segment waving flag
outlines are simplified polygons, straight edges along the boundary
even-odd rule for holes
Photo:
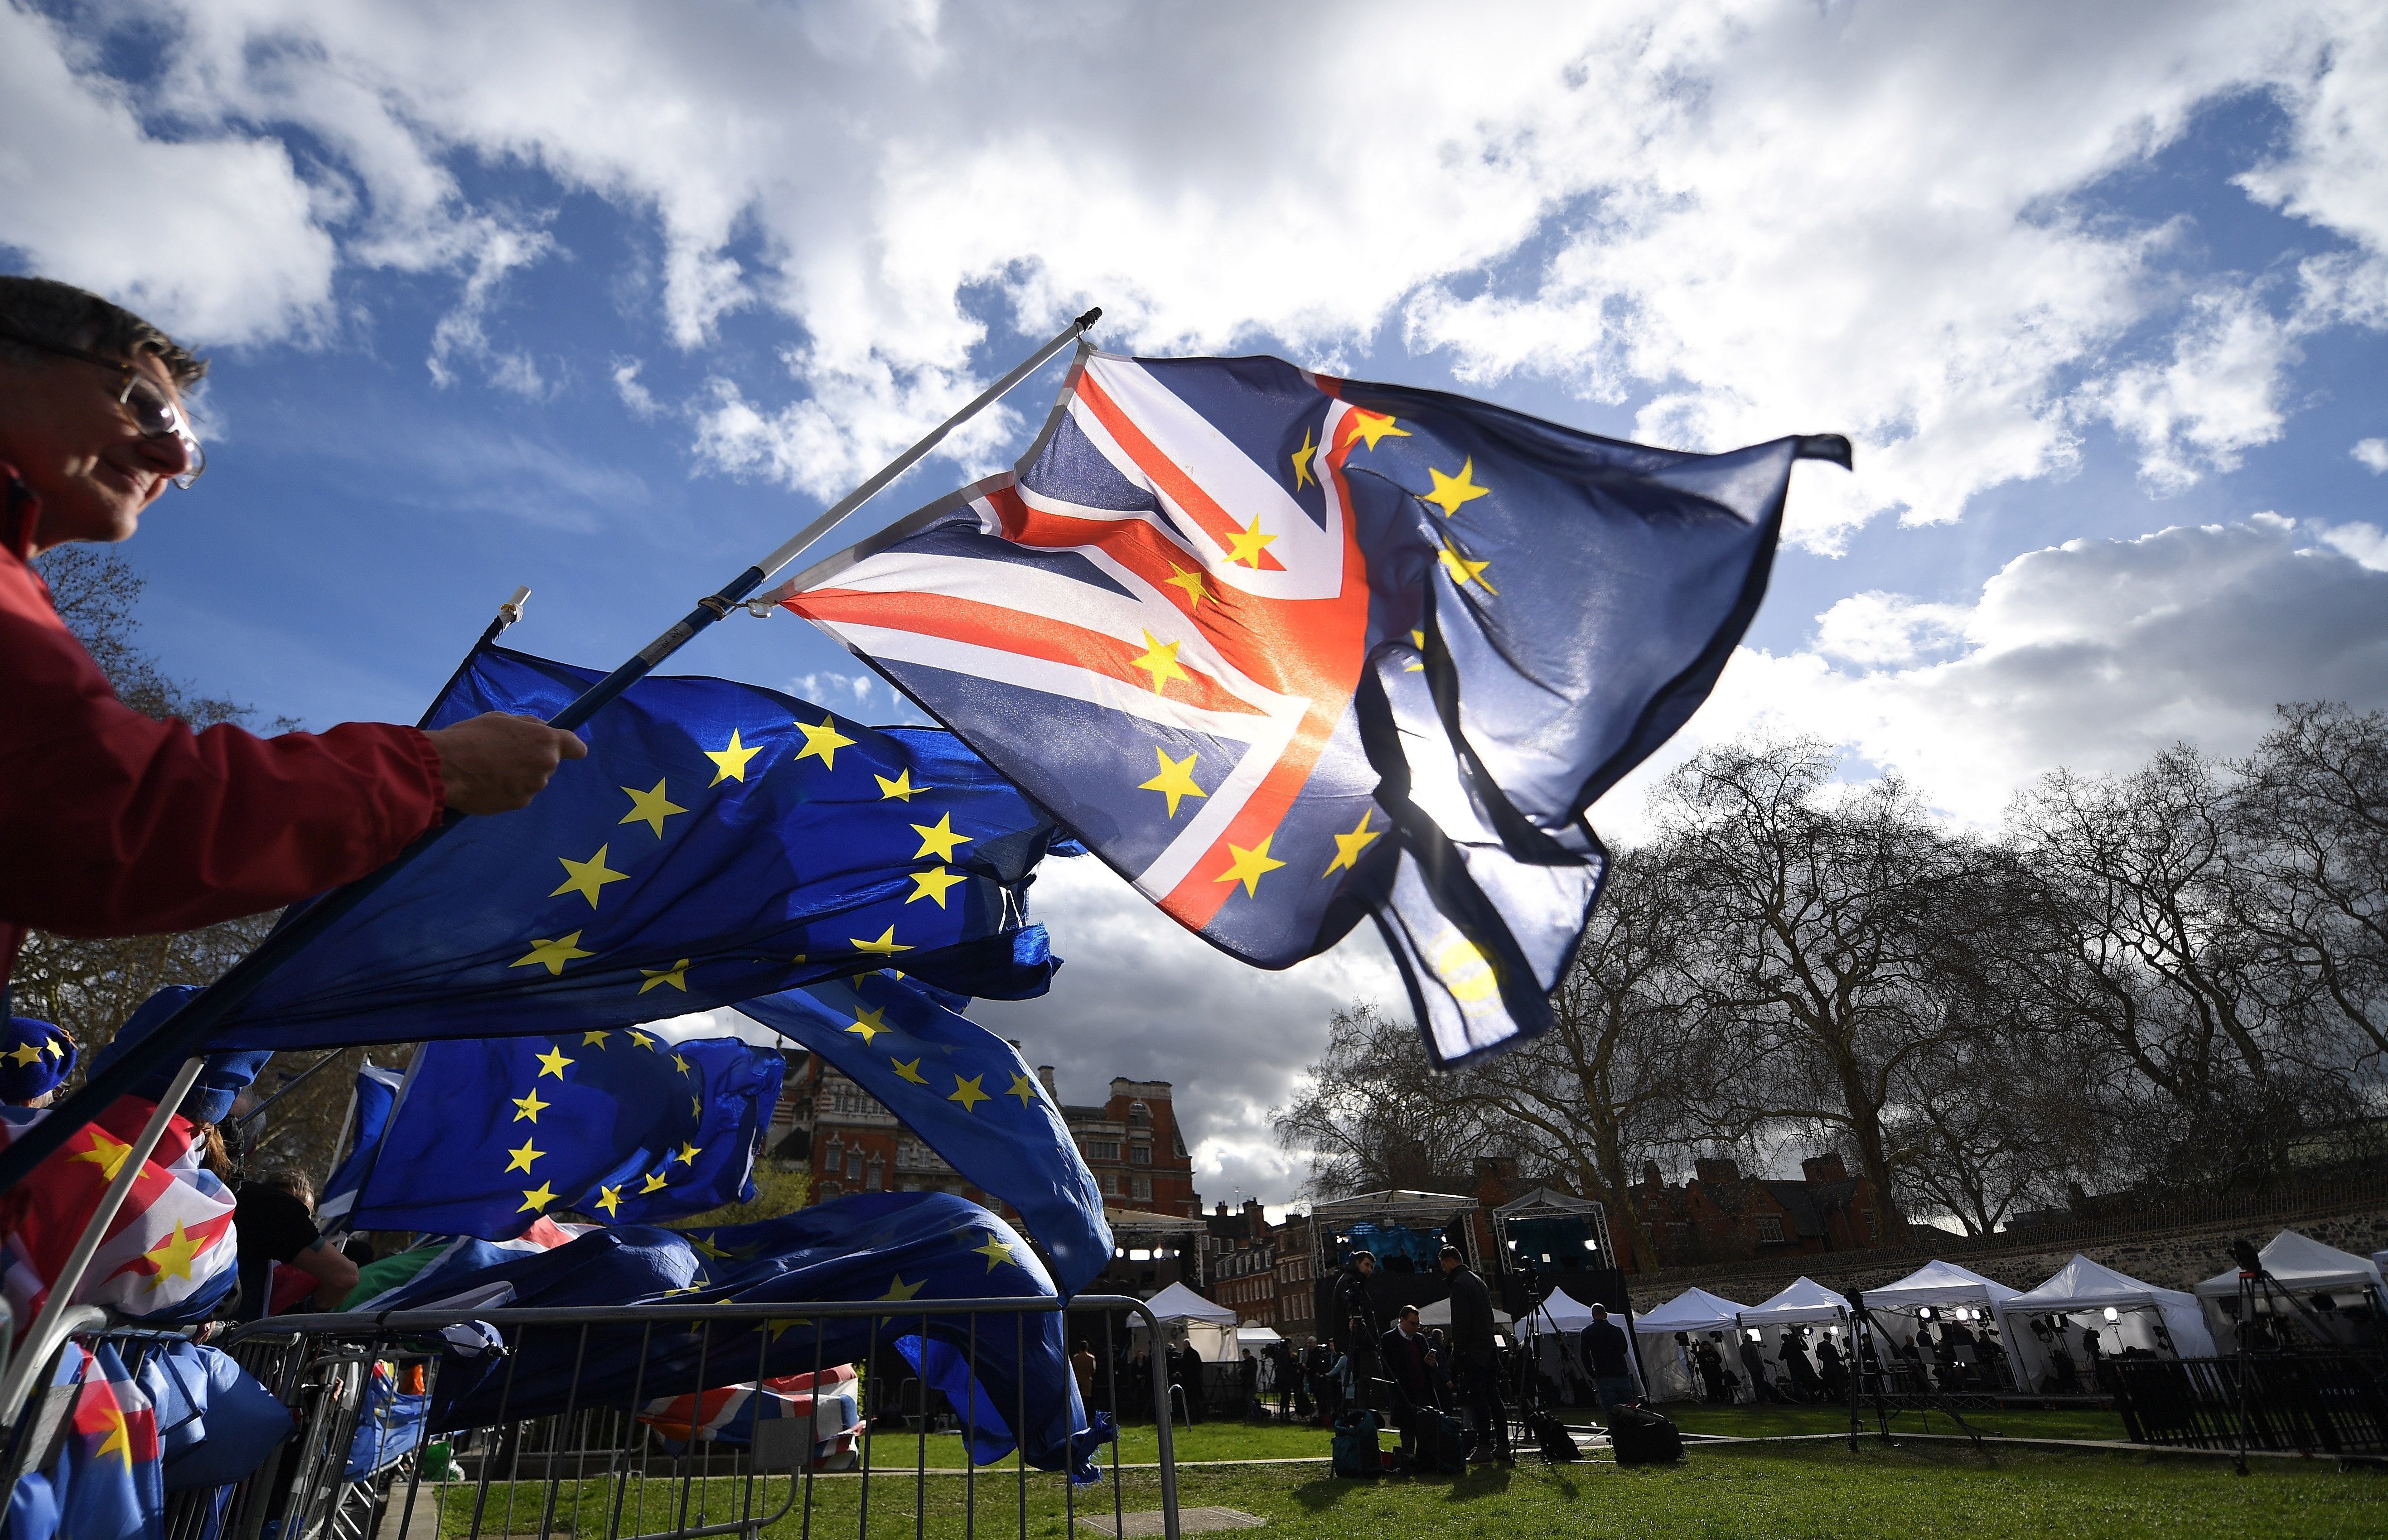
[[[811,1458],[816,1468],[838,1466],[852,1451],[858,1428],[858,1375],[850,1364],[825,1368],[817,1376],[808,1372],[652,1400],[640,1414],[640,1420],[655,1429],[670,1451],[679,1454],[691,1439],[739,1447],[752,1446],[758,1423],[793,1419],[811,1419]]]
[[[1113,1245],[1098,1183],[1082,1160],[1065,1122],[1027,1064],[1009,1043],[940,1002],[927,987],[883,974],[807,986],[741,1004],[739,1011],[813,1050],[878,1100],[973,1186],[1010,1205],[1047,1251],[1064,1293],[1084,1290],[1109,1264]]]
[[[1041,928],[1025,925],[1022,892],[1055,833],[1050,821],[946,732],[868,728],[776,692],[712,679],[648,677],[591,722],[589,757],[565,764],[529,808],[462,825],[274,973],[211,1037],[210,1047],[280,1048],[604,1030],[728,1004],[798,984],[891,963],[967,993],[1014,999],[1043,992],[1053,966]],[[552,716],[595,678],[590,671],[485,647],[452,680],[429,719],[436,727],[490,710]]]
[[[780,1051],[725,1037],[671,1042],[653,1033],[631,1028],[592,1030],[560,1038],[518,1037],[429,1043],[420,1050],[362,1186],[350,1227],[506,1240],[521,1234],[550,1211],[577,1210],[606,1223],[646,1222],[694,1214],[753,1196],[751,1169],[781,1088],[785,1063]]]
[[[394,1301],[445,1301],[472,1292],[472,1280],[501,1265],[552,1251],[590,1231],[591,1226],[561,1223],[542,1218],[511,1240],[492,1242],[471,1237],[435,1236],[392,1256],[382,1258],[360,1268],[360,1280],[340,1305],[346,1311],[375,1310],[391,1307]]]
[[[349,1152],[336,1170],[317,1204],[317,1221],[327,1232],[353,1228],[349,1218],[355,1205],[358,1192],[370,1171],[405,1078],[400,1071],[368,1063],[362,1067],[355,1082],[353,1119],[356,1134]]]
[[[164,1501],[156,1413],[112,1347],[104,1342],[89,1352],[70,1341],[63,1346],[40,1424],[49,1424],[48,1411],[57,1411],[55,1441],[27,1452],[25,1469],[9,1506],[9,1535],[34,1539],[53,1534],[77,1540],[145,1540],[160,1533]]]
[[[972,743],[1165,912],[1245,961],[1281,968],[1333,944],[1365,912],[1385,929],[1437,1062],[1454,1064],[1548,1025],[1547,1000],[1601,886],[1606,855],[1581,816],[1589,804],[1667,738],[1704,698],[1759,602],[1795,459],[1848,455],[1839,438],[1790,439],[1716,456],[1678,453],[1601,439],[1447,394],[1336,380],[1270,359],[1134,360],[1083,350],[1056,411],[1021,466],[941,501],[774,591]]]
[[[233,1194],[198,1163],[192,1124],[179,1115],[170,1119],[161,1142],[143,1168],[73,1294],[75,1303],[104,1305],[126,1316],[160,1323],[204,1319],[237,1281]],[[21,1334],[48,1299],[49,1287],[155,1108],[153,1103],[128,1097],[116,1103],[36,1167],[33,1177],[0,1196],[0,1282]],[[47,1111],[0,1107],[0,1140],[42,1118]]]

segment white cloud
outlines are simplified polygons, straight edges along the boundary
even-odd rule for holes
[[[2388,439],[2375,437],[2358,440],[2350,451],[2351,456],[2375,474],[2388,474]]]
[[[611,376],[618,397],[634,414],[643,420],[652,421],[662,415],[664,410],[639,377],[643,366],[639,360],[617,363],[612,370]]]
[[[2366,524],[2325,530],[2315,547],[2293,521],[2261,514],[2242,524],[2173,528],[2132,541],[2077,541],[2018,556],[1989,579],[1972,606],[1905,606],[1890,596],[1864,596],[1890,622],[1822,632],[1875,637],[1922,610],[1962,641],[1955,655],[1873,669],[1841,668],[1818,648],[1780,655],[1743,648],[1725,671],[1717,692],[1664,755],[1611,793],[1593,813],[1603,832],[1630,837],[1646,828],[1640,804],[1653,780],[1699,745],[1755,731],[1814,734],[1846,745],[1871,766],[1901,773],[1949,816],[1984,827],[1996,823],[2013,792],[2058,765],[2103,773],[2132,768],[2166,744],[2187,739],[2217,753],[2244,753],[2267,728],[2278,702],[2333,698],[2368,709],[2388,702],[2388,541]],[[1899,660],[1897,645],[1876,644],[1839,654],[1859,662]]]
[[[1725,6],[1154,9],[1078,6],[715,7],[692,14],[608,0],[506,6],[326,7],[292,0],[155,1],[126,9],[179,27],[158,110],[210,142],[160,146],[97,83],[68,84],[44,29],[18,16],[18,77],[98,126],[83,186],[196,149],[270,170],[265,207],[305,237],[268,262],[298,298],[260,308],[250,229],[202,231],[192,294],[250,335],[273,335],[325,293],[328,228],[352,263],[466,274],[459,332],[482,325],[480,230],[538,223],[466,203],[451,166],[463,158],[535,169],[654,220],[663,250],[655,312],[680,347],[703,347],[734,312],[774,309],[803,328],[784,403],[712,383],[693,416],[701,465],[827,491],[885,454],[984,371],[983,314],[1003,306],[1035,331],[1099,299],[1111,313],[1105,339],[1150,349],[1226,350],[1272,334],[1315,361],[1366,346],[1390,318],[1476,380],[1532,370],[1600,400],[1639,400],[1645,436],[1705,446],[1833,427],[1858,437],[1860,475],[1796,503],[1794,537],[1827,549],[1880,510],[1944,521],[1987,487],[2071,468],[2075,388],[2118,341],[2176,303],[2163,276],[2176,230],[2085,219],[2068,200],[2174,139],[2202,105],[2250,91],[2277,93],[2292,120],[2279,156],[2246,179],[2247,191],[2359,246],[2308,259],[2301,313],[2362,319],[2382,295],[2379,108],[2388,72],[2377,15],[2353,4],[2015,6],[1990,11],[1743,0]],[[2168,364],[2129,361],[2084,394],[2142,439],[2157,481],[2202,474],[2277,431],[2286,338],[2229,292],[2189,312]],[[45,261],[80,270],[108,216],[48,194]],[[332,159],[310,190],[257,125],[299,128]],[[193,207],[245,210],[238,172],[207,161],[187,180]],[[500,384],[532,388],[529,361],[493,342]],[[163,285],[183,250],[115,282]],[[998,424],[955,452],[982,459]]]

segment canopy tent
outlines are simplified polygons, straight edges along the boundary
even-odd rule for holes
[[[1422,1326],[1449,1328],[1452,1317],[1451,1302],[1446,1298],[1421,1307],[1419,1319]],[[1511,1317],[1495,1306],[1492,1312],[1495,1328],[1506,1328],[1513,1324]]]
[[[1594,1319],[1591,1307],[1573,1299],[1561,1289],[1554,1288],[1546,1298],[1530,1312],[1523,1324],[1523,1330],[1528,1336],[1554,1332],[1565,1335],[1578,1334]]]
[[[1455,1235],[1464,1254],[1474,1263],[1473,1225],[1457,1222],[1480,1209],[1477,1200],[1462,1195],[1407,1190],[1387,1190],[1314,1203],[1312,1230],[1317,1246],[1316,1260],[1323,1276],[1341,1266],[1346,1251],[1368,1251],[1377,1255],[1381,1269],[1433,1273],[1435,1256],[1448,1235]]]
[[[1651,1399],[1664,1402],[1701,1399],[1702,1387],[1691,1358],[1691,1347],[1698,1339],[1712,1333],[1721,1337],[1734,1330],[1741,1305],[1695,1287],[1634,1320],[1634,1330]],[[1678,1333],[1690,1341],[1677,1342]],[[1730,1343],[1719,1343],[1721,1351]]]
[[[1825,1357],[1817,1349],[1830,1342],[1835,1357],[1848,1346],[1848,1321],[1851,1310],[1845,1296],[1803,1275],[1761,1305],[1741,1310],[1734,1320],[1735,1341],[1727,1364],[1746,1374],[1758,1375],[1799,1399],[1813,1399],[1824,1394],[1821,1370]]]
[[[2018,1386],[2024,1382],[2024,1368],[2001,1332],[1995,1329],[1994,1309],[2019,1292],[1958,1266],[1936,1259],[1905,1278],[1879,1289],[1864,1291],[1861,1297],[1869,1310],[1909,1317],[1913,1325],[1899,1324],[1893,1330],[1894,1339],[1914,1338],[1919,1348],[1924,1347],[1927,1329],[1936,1326],[1945,1332],[1952,1321],[1977,1338],[1975,1355],[1988,1368],[1995,1353],[2002,1357]]]
[[[2373,1260],[2332,1248],[2297,1232],[2283,1229],[2257,1254],[2264,1269],[2293,1304],[2288,1311],[2323,1340],[2344,1345],[2379,1339],[2388,1295],[2381,1266]],[[2194,1285],[2194,1292],[2204,1305],[2205,1317],[2217,1343],[2236,1343],[2233,1329],[2240,1308],[2240,1278],[2235,1266]],[[2271,1304],[2259,1295],[2255,1311],[2259,1317],[2275,1314]]]
[[[1803,1275],[1781,1292],[1758,1306],[1740,1311],[1737,1323],[1745,1330],[1796,1325],[1846,1323],[1850,1312],[1846,1297]]]
[[[2078,1254],[2039,1287],[1999,1303],[1995,1307],[2011,1355],[2020,1366],[2018,1384],[2051,1394],[2075,1389],[2095,1392],[2079,1372],[2093,1356],[2119,1356],[2135,1351],[2163,1357],[2212,1356],[2216,1349],[2196,1297],[2189,1292],[2154,1287]]]
[[[1146,1303],[1155,1317],[1164,1326],[1197,1322],[1234,1327],[1239,1318],[1234,1309],[1213,1303],[1180,1283],[1173,1283],[1150,1298]]]
[[[1243,1348],[1257,1350],[1286,1341],[1283,1336],[1269,1326],[1248,1323],[1238,1327],[1236,1335],[1238,1345]]]

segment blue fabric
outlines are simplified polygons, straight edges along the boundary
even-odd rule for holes
[[[752,1168],[781,1089],[786,1062],[779,1050],[724,1037],[670,1043],[649,1032],[629,1027],[568,1036],[433,1042],[421,1049],[348,1223],[354,1228],[510,1240],[550,1211],[575,1210],[606,1223],[648,1222],[694,1214],[753,1196]]]
[[[1796,459],[1848,459],[1846,439],[1799,437],[1709,456],[1607,440],[1442,392],[1323,378],[1273,358],[1133,360],[1090,355],[1023,466],[921,510],[787,597],[1010,776],[1088,847],[1205,939],[1252,964],[1279,969],[1330,947],[1365,916],[1384,930],[1435,1063],[1455,1065],[1541,1031],[1605,876],[1607,857],[1583,811],[1680,727],[1706,696],[1760,601]]]
[[[1054,966],[1041,929],[1025,926],[1023,889],[1056,832],[1048,818],[947,732],[868,728],[780,693],[715,679],[651,677],[634,685],[583,729],[590,757],[563,765],[547,789],[523,811],[465,821],[276,972],[211,1035],[211,1048],[283,1048],[601,1030],[722,1006],[813,980],[889,964],[965,992],[1017,999],[1043,992]],[[492,647],[475,654],[426,719],[436,728],[490,710],[552,716],[599,677],[592,672]]]
[[[178,1111],[197,1123],[220,1123],[228,1117],[240,1091],[252,1085],[273,1051],[235,1050],[208,1053],[203,1069]],[[122,1058],[202,990],[195,986],[168,986],[150,996],[95,1054],[92,1068],[95,1075]],[[149,1074],[129,1093],[154,1101],[163,1099],[183,1063],[180,1059],[153,1065]]]
[[[222,1351],[186,1342],[169,1342],[154,1349],[144,1358],[135,1379],[157,1413],[164,1490],[171,1493],[238,1482],[252,1473],[294,1428],[289,1411],[274,1395]]]
[[[902,1317],[903,1302],[945,1298],[1059,1297],[1050,1279],[1028,1244],[997,1215],[948,1193],[876,1193],[837,1200],[758,1224],[679,1232],[633,1224],[588,1233],[559,1248],[474,1273],[415,1282],[383,1297],[374,1307],[404,1308],[464,1291],[506,1285],[502,1304],[520,1308],[615,1305],[708,1302],[763,1303],[888,1299],[890,1317],[830,1318],[816,1322],[774,1319],[761,1334],[742,1323],[717,1323],[708,1330],[591,1327],[554,1330],[508,1329],[511,1354],[442,1363],[429,1424],[432,1433],[560,1412],[568,1405],[618,1405],[868,1359],[874,1344],[923,1335],[922,1317]],[[1083,1479],[1090,1467],[1086,1418],[1067,1360],[1060,1312],[1026,1316],[1023,1352],[1010,1317],[983,1317],[977,1337],[976,1374],[993,1406],[1007,1409],[1002,1432],[983,1437],[973,1453],[984,1461],[1010,1453],[1020,1396],[1028,1398],[1026,1457],[1041,1469],[1070,1469]],[[925,1336],[965,1355],[972,1338],[969,1318],[926,1317]]]
[[[0,1102],[22,1105],[56,1088],[72,1070],[78,1050],[67,1034],[51,1023],[30,1017],[8,1017],[5,1037],[0,1037]]]
[[[354,1088],[354,1141],[348,1156],[336,1170],[318,1203],[317,1220],[327,1231],[355,1228],[350,1218],[358,1194],[372,1169],[404,1078],[397,1070],[368,1063],[361,1068]]]
[[[743,1003],[740,1011],[811,1050],[877,1099],[972,1185],[1010,1205],[1043,1246],[1065,1295],[1083,1291],[1109,1265],[1113,1246],[1098,1182],[1082,1160],[1065,1121],[1017,1050],[911,982],[883,974],[820,984]]]
[[[365,1388],[364,1402],[343,1476],[349,1481],[364,1480],[401,1459],[421,1444],[430,1401],[428,1394],[402,1394],[386,1366],[376,1363]]]

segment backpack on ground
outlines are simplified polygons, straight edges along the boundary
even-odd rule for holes
[[[1381,1422],[1377,1413],[1364,1409],[1346,1413],[1334,1420],[1331,1445],[1331,1472],[1337,1477],[1373,1478],[1382,1473],[1383,1462],[1378,1434]]]
[[[1679,1462],[1684,1455],[1681,1433],[1669,1418],[1638,1406],[1621,1404],[1610,1410],[1607,1430],[1617,1463],[1621,1466]]]
[[[1529,1426],[1537,1442],[1541,1457],[1546,1463],[1572,1462],[1581,1458],[1581,1451],[1558,1419],[1546,1413],[1536,1413],[1530,1418]]]
[[[1468,1435],[1458,1419],[1445,1413],[1430,1411],[1425,1446],[1421,1451],[1421,1464],[1435,1473],[1465,1476],[1467,1470]]]

